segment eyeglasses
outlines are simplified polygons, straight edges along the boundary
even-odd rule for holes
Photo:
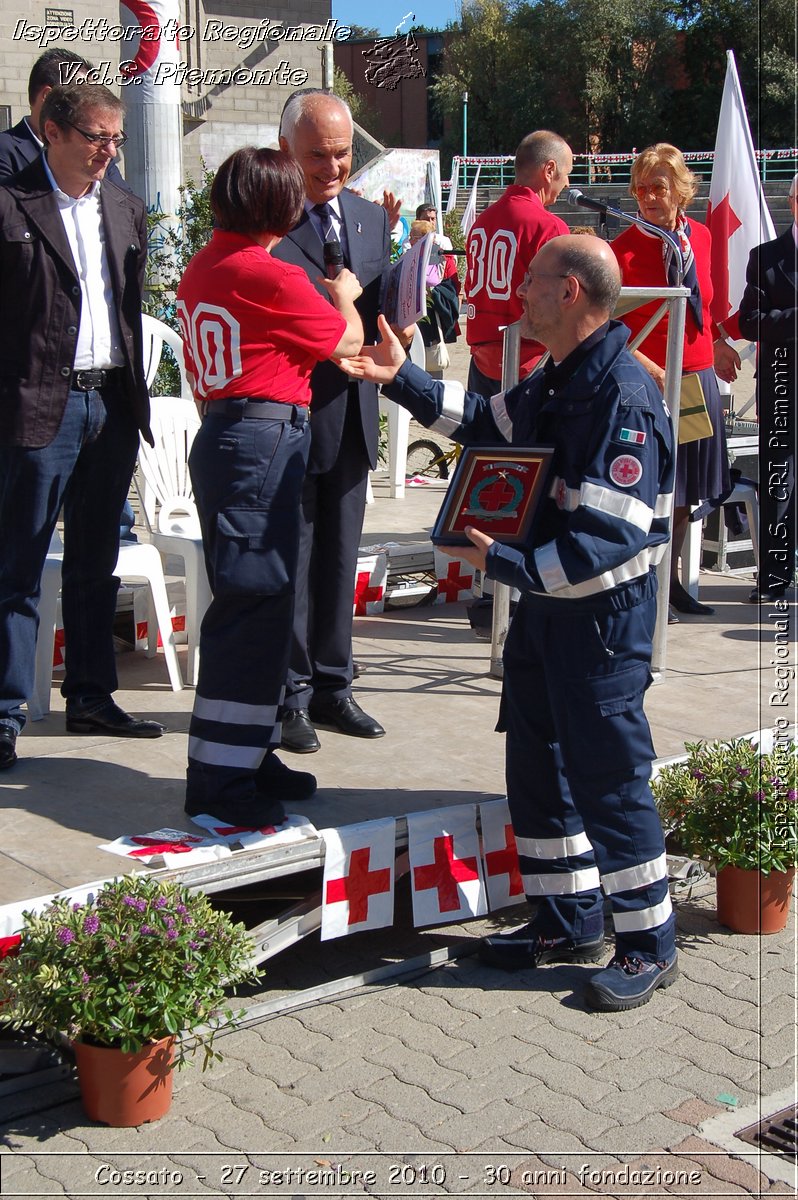
[[[65,123],[78,132],[90,143],[97,146],[105,146],[111,143],[118,149],[125,145],[128,139],[126,134],[122,133],[117,135],[108,135],[101,133],[94,133],[86,131],[71,122],[68,121]]]
[[[641,200],[646,198],[650,192],[657,199],[662,199],[670,190],[669,185],[660,183],[646,185],[638,185],[633,189],[633,193],[636,198]]]
[[[582,290],[589,295],[588,290],[580,278],[572,273],[553,273],[535,272],[527,271],[522,281],[521,286],[525,288],[535,279],[546,278],[554,278],[565,279],[572,278],[576,280]]]

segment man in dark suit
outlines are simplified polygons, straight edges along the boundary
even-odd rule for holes
[[[80,84],[51,90],[40,113],[46,152],[0,188],[0,527],[4,531],[0,553],[0,768],[14,764],[17,736],[25,722],[22,706],[33,687],[41,573],[62,504],[64,513],[62,608],[66,651],[65,697],[67,731],[133,737],[159,737],[164,726],[128,716],[110,698],[117,685],[113,644],[120,511],[130,483],[141,431],[149,440],[149,405],[142,359],[141,300],[147,249],[146,214],[143,201],[103,179],[123,139],[123,104],[105,87]]]
[[[303,498],[293,642],[282,727],[282,746],[297,752],[314,752],[320,748],[314,725],[325,725],[354,736],[376,739],[386,731],[351,698],[353,589],[366,496],[368,471],[376,465],[379,423],[376,386],[349,379],[332,361],[316,366],[311,381],[311,447]],[[340,243],[344,263],[356,275],[364,291],[356,304],[363,321],[366,342],[375,342],[383,276],[390,264],[389,224],[385,209],[355,195],[344,187],[351,168],[353,127],[349,106],[330,93],[307,91],[289,98],[281,118],[280,147],[298,159],[306,181],[305,211],[299,223],[273,251],[275,257],[302,267],[319,290],[318,277],[325,274],[325,243]]]
[[[796,529],[795,448],[798,407],[796,400],[796,339],[798,332],[798,174],[793,178],[788,196],[794,222],[783,235],[751,250],[744,293],[739,310],[740,335],[757,342],[757,406],[759,425],[759,474],[760,532],[758,584],[749,597],[752,603],[767,602],[783,597],[795,575]]]
[[[58,47],[51,47],[38,58],[32,67],[28,83],[29,114],[9,130],[0,133],[0,181],[7,179],[37,159],[43,150],[43,140],[40,129],[40,116],[43,103],[53,87],[84,81],[91,64],[75,52]],[[105,178],[121,186],[126,186],[115,162],[111,161],[106,170]]]

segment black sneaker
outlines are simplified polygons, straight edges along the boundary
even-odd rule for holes
[[[678,955],[674,953],[672,960],[646,961],[631,955],[621,958],[614,957],[607,966],[592,977],[586,989],[585,998],[590,1007],[604,1011],[621,1011],[635,1008],[647,1003],[657,988],[670,986],[678,976]]]
[[[549,962],[589,963],[599,961],[604,951],[604,935],[588,939],[571,939],[564,937],[546,937],[534,930],[530,923],[508,933],[488,936],[480,941],[479,956],[483,963],[507,971],[513,971],[536,967]]]
[[[264,800],[272,800],[293,803],[309,800],[315,793],[317,789],[316,777],[312,773],[292,770],[281,761],[274,753],[270,751],[256,774],[256,787],[259,797]]]
[[[269,826],[279,826],[286,820],[285,810],[279,801],[257,796],[251,801],[230,802],[201,800],[195,801],[187,799],[184,806],[186,814],[193,817],[206,813],[222,823],[241,829],[262,829]]]

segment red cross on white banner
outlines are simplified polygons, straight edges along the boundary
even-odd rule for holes
[[[414,920],[415,926],[425,926],[484,914],[487,910],[482,868],[475,822],[476,810],[474,804],[437,811],[407,814]]]
[[[472,597],[474,578],[474,568],[462,559],[454,559],[435,548],[434,553],[435,570],[437,581],[437,590],[436,603],[455,603]]]
[[[396,823],[392,817],[321,831],[325,846],[321,938],[325,940],[366,929],[374,929],[391,925],[393,920],[394,870]]]
[[[387,580],[387,557],[383,552],[375,555],[359,557],[355,578],[353,612],[355,616],[371,615],[382,612],[384,608],[385,589]]]
[[[488,898],[491,912],[510,905],[524,902],[525,898],[514,833],[510,819],[509,807],[506,798],[480,804],[480,821]]]

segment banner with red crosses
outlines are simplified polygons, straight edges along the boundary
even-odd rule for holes
[[[387,555],[383,552],[370,555],[361,555],[358,560],[355,575],[353,609],[353,616],[374,615],[384,612],[387,578]]]
[[[410,872],[415,926],[420,927],[451,922],[483,915],[488,911],[476,824],[476,805],[467,805],[419,813],[407,813]]]
[[[483,854],[488,898],[491,911],[500,910],[510,905],[524,903],[525,897],[514,833],[512,827],[507,799],[501,799],[479,804]]]
[[[369,929],[382,928],[393,924],[396,822],[393,817],[319,831],[325,842],[325,855],[322,898],[321,940],[326,940]]]
[[[449,557],[436,547],[434,551],[434,561],[437,589],[435,604],[448,604],[472,599],[475,579],[475,568],[462,559]]]

